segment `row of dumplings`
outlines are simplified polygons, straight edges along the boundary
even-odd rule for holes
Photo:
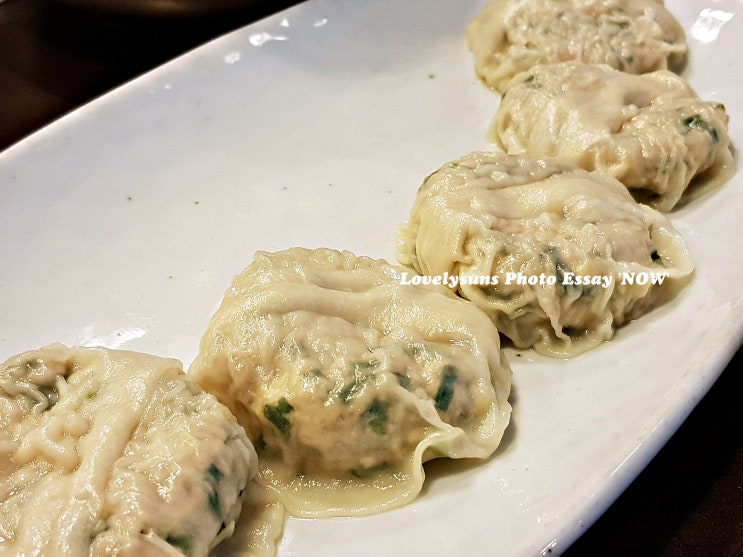
[[[327,248],[260,252],[228,288],[201,341],[199,353],[186,374],[178,361],[123,351],[55,345],[12,357],[0,369],[0,550],[31,555],[142,555],[273,554],[285,514],[304,517],[370,514],[410,502],[422,489],[425,461],[440,457],[486,459],[495,452],[510,421],[511,370],[501,348],[501,335],[520,348],[532,348],[551,357],[569,357],[610,339],[616,326],[641,315],[673,293],[694,270],[686,245],[663,211],[675,207],[695,175],[720,172],[731,165],[724,107],[699,100],[688,85],[665,68],[682,66],[686,51],[682,28],[657,0],[493,0],[471,24],[468,34],[479,76],[504,96],[491,131],[502,150],[473,152],[446,164],[426,178],[399,233],[398,265]]]
[[[727,117],[721,104],[701,102],[683,80],[664,68],[682,65],[686,51],[682,29],[659,1],[493,0],[470,26],[469,35],[478,73],[488,85],[487,70],[511,73],[492,132],[503,150],[470,153],[443,165],[425,179],[398,236],[397,265],[330,249],[294,248],[276,253],[258,252],[252,264],[236,277],[211,321],[190,372],[232,410],[258,448],[260,476],[292,515],[307,517],[364,514],[398,506],[417,496],[424,479],[422,463],[434,457],[487,458],[494,453],[510,420],[511,371],[500,345],[501,334],[519,348],[532,348],[551,357],[569,357],[595,347],[612,337],[615,327],[642,315],[674,293],[694,271],[685,243],[662,210],[675,206],[695,175],[725,172],[730,165]],[[599,43],[619,50],[601,59],[616,59],[619,69],[581,59],[546,65],[549,48],[530,43],[554,32],[572,44],[556,51],[597,51]],[[478,53],[479,42],[498,46],[487,58]],[[640,35],[651,28],[661,30],[657,42]],[[593,30],[569,28],[582,19],[592,23]],[[510,16],[521,10],[529,22],[516,23]],[[609,16],[612,32],[594,28]],[[526,44],[514,45],[520,30],[525,30]]]
[[[478,77],[502,97],[488,135],[498,150],[468,154],[447,164],[426,179],[418,194],[410,219],[402,229],[397,259],[424,274],[458,276],[458,293],[485,311],[516,347],[534,349],[547,356],[570,357],[595,347],[612,337],[616,327],[644,314],[676,293],[693,274],[693,261],[680,234],[671,224],[670,211],[692,201],[700,193],[725,182],[732,175],[734,163],[727,127],[729,118],[722,103],[703,101],[676,72],[684,67],[688,53],[683,29],[661,0],[493,0],[468,24],[467,37]]]

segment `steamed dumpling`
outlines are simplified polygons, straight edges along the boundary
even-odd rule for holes
[[[500,92],[515,75],[536,65],[570,61],[606,64],[624,72],[639,74],[661,69],[678,70],[686,60],[687,48],[684,30],[661,0],[491,0],[469,25],[467,35],[477,73],[486,84]]]
[[[510,83],[503,96],[492,127],[493,138],[510,154],[524,154],[568,160],[588,170],[600,171],[621,181],[638,200],[665,211],[672,209],[681,199],[688,186],[697,178],[713,183],[724,180],[733,166],[727,127],[728,116],[722,103],[702,101],[685,80],[667,70],[638,75],[627,74],[603,65],[590,65],[570,62],[536,67],[518,76]]]
[[[499,152],[475,152],[445,165],[426,179],[419,191],[408,222],[401,228],[398,260],[425,275],[458,277],[457,292],[477,305],[493,319],[499,331],[521,348],[533,347],[543,354],[561,357],[575,355],[611,338],[615,327],[642,314],[660,302],[666,290],[693,271],[684,241],[662,213],[634,201],[623,184],[603,174],[587,172],[568,163],[523,156],[512,156]]]
[[[510,370],[500,350],[498,332],[485,314],[444,287],[403,285],[406,270],[381,261],[329,249],[291,249],[276,253],[258,252],[252,264],[236,277],[210,323],[189,373],[230,407],[255,444],[259,455],[262,480],[279,494],[290,515],[315,516],[366,514],[402,504],[418,495],[423,481],[422,462],[439,456],[487,458],[496,450],[509,419]]]
[[[202,391],[183,371],[179,361],[139,353],[98,348],[72,348],[54,345],[10,358],[0,368],[0,554],[31,557],[62,556],[206,556],[217,543],[231,534],[241,508],[244,489],[257,471],[256,453],[237,421],[215,397]]]

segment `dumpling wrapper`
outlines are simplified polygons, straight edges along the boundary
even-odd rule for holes
[[[404,269],[376,260],[330,249],[294,248],[276,253],[258,252],[252,264],[236,277],[210,323],[189,373],[233,411],[258,449],[261,480],[277,493],[291,515],[303,517],[363,515],[402,505],[417,496],[424,482],[423,462],[438,457],[487,459],[496,450],[509,420],[511,372],[500,349],[498,332],[485,314],[444,287],[402,286]]]
[[[639,74],[662,69],[677,71],[685,64],[688,50],[684,29],[660,0],[490,0],[486,7],[472,20],[467,29],[467,37],[478,75],[489,87],[501,92],[514,76],[537,65],[572,61],[606,64],[625,73]]]
[[[634,201],[623,184],[597,172],[588,172],[566,162],[523,156],[511,156],[501,152],[473,152],[447,164],[429,176],[422,184],[408,220],[399,231],[398,261],[425,275],[449,274],[458,278],[457,292],[487,312],[499,330],[519,348],[531,348],[551,357],[569,357],[591,349],[613,336],[614,328],[643,314],[672,294],[694,270],[684,241],[664,214]],[[623,273],[641,274],[646,283],[624,284]],[[597,283],[576,284],[577,277],[588,277]],[[659,285],[649,278],[654,275],[664,275]]]
[[[242,427],[223,405],[184,374],[180,361],[128,351],[53,345],[9,358],[0,369],[0,554],[30,557],[65,556],[206,556],[213,547],[231,534],[242,505],[247,485],[257,472],[257,456]]]
[[[731,177],[734,164],[728,133],[728,116],[722,103],[703,101],[685,80],[667,70],[637,75],[621,72],[604,65],[591,65],[572,62],[535,67],[513,79],[504,93],[493,123],[491,135],[508,153],[557,158],[571,162],[587,170],[603,172],[619,180],[628,188],[636,199],[663,211],[670,211],[680,202],[690,185],[712,187]]]

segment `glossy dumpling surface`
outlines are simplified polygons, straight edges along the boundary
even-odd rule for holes
[[[446,273],[459,279],[455,290],[489,314],[499,330],[521,348],[532,347],[548,356],[565,357],[583,352],[612,337],[615,327],[652,309],[694,269],[684,242],[665,215],[635,201],[621,183],[600,173],[585,171],[565,162],[494,152],[475,152],[448,163],[427,178],[420,189],[409,219],[401,228],[398,260],[424,275],[439,276]]]
[[[406,269],[376,260],[330,249],[294,248],[276,253],[258,252],[252,264],[236,277],[212,319],[189,373],[230,407],[246,429],[258,449],[262,479],[278,493],[291,515],[316,516],[366,514],[403,504],[418,495],[423,482],[422,462],[439,456],[486,458],[496,450],[509,419],[510,370],[500,350],[498,332],[485,314],[444,287],[404,285]]]

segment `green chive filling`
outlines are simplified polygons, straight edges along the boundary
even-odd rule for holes
[[[282,397],[275,406],[267,405],[264,406],[264,415],[282,434],[286,438],[290,437],[291,429],[291,422],[285,417],[294,410],[293,406],[288,402],[286,398]]]
[[[455,385],[458,378],[458,373],[457,368],[451,365],[445,366],[443,375],[439,387],[435,396],[435,406],[438,411],[447,411],[453,399]]]

